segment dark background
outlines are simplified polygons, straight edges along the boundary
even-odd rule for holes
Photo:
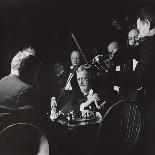
[[[62,0],[64,1],[56,0],[0,0],[0,49],[1,53],[0,60],[0,67],[1,71],[0,73],[0,77],[9,74],[10,70],[10,62],[12,58],[15,53],[22,49],[30,46],[34,48],[40,57],[45,60],[49,58],[58,58],[65,62],[69,61],[69,57],[70,53],[76,46],[71,37],[70,33],[74,34],[83,51],[88,57],[93,48],[97,48],[99,49],[106,50],[108,42],[114,38],[111,37],[114,32],[111,29],[111,23],[113,18],[116,17],[121,21],[127,14],[131,17],[135,17],[138,9],[142,6],[149,2],[146,0],[134,0],[130,1],[126,0],[85,0],[81,0],[77,1],[73,0]]]

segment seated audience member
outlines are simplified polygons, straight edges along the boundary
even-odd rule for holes
[[[5,77],[0,80],[0,127],[3,128],[14,123],[25,122],[34,124],[41,128],[46,135],[49,141],[50,145],[52,144],[52,151],[54,152],[58,152],[57,148],[59,145],[63,146],[63,141],[65,140],[64,136],[66,135],[67,131],[60,123],[52,122],[49,117],[43,109],[44,109],[44,103],[40,103],[40,91],[36,90],[38,89],[37,85],[37,79],[40,65],[39,64],[38,58],[35,54],[35,52],[32,48],[28,48],[18,52],[13,58],[11,64],[11,74]],[[63,140],[59,139],[63,138]]]
[[[90,74],[88,70],[83,67],[85,66],[80,66],[76,72],[77,74],[77,79],[80,89],[83,94],[83,95],[87,97],[87,101],[81,104],[80,105],[80,111],[82,111],[86,109],[84,108],[91,106],[89,105],[94,104],[92,103],[93,101],[95,105],[97,109],[100,109],[100,107],[97,102],[98,101],[100,100],[98,95],[96,93],[95,94],[91,88],[89,79],[90,77],[90,75],[88,74]]]
[[[89,107],[89,106],[94,103],[92,103],[90,102],[96,101],[96,102],[95,102],[98,109],[100,109],[99,104],[98,106],[97,101],[98,101],[100,100],[97,94],[92,92],[94,91],[91,88],[89,83],[88,82],[88,71],[83,67],[85,66],[80,66],[77,70],[77,72],[76,70],[78,84],[80,88],[81,94],[74,93],[73,96],[69,96],[74,100],[68,100],[67,104],[64,105],[61,112],[65,115],[69,114],[71,111],[75,111],[73,112],[77,114],[81,111],[85,111],[84,110],[85,107]],[[85,100],[85,97],[88,96],[89,96],[89,100],[86,102],[84,104],[83,99]],[[81,104],[82,102],[83,102],[83,104]]]
[[[81,97],[79,97],[80,111],[85,111],[86,109],[98,111],[101,111],[105,104],[111,104],[115,102],[114,94],[111,93],[108,97],[107,94],[107,92],[102,92],[102,94],[96,91],[94,91],[91,85],[91,76],[92,76],[88,68],[85,68],[85,65],[81,65],[76,72],[77,76],[77,80],[81,91],[82,93]]]
[[[5,117],[5,113],[11,115],[10,120],[15,116],[14,113],[15,112],[19,109],[24,110],[22,111],[29,109],[35,109],[36,106],[38,106],[37,94],[38,92],[35,86],[37,85],[36,80],[35,80],[37,76],[39,69],[39,62],[37,58],[34,53],[34,49],[28,48],[26,50],[20,51],[16,54],[12,60],[11,65],[11,74],[5,77],[0,80],[0,108],[2,109],[1,114],[2,117],[4,112],[4,119]],[[20,112],[21,116],[17,118],[22,120],[33,119],[35,119],[28,114],[30,113],[23,113],[26,115],[22,115]],[[11,120],[13,121],[17,121],[16,118],[15,120]]]
[[[87,110],[97,111],[101,111],[102,114],[102,108],[106,103],[107,107],[119,100],[118,99],[117,95],[112,91],[109,91],[109,90],[105,88],[103,91],[97,90],[97,88],[94,89],[92,86],[92,82],[91,78],[92,76],[90,68],[87,68],[86,65],[82,65],[76,70],[78,84],[80,88],[80,93],[74,92],[72,93],[64,106],[62,107],[61,112],[63,115],[67,116],[70,112],[74,111],[76,115],[80,113],[80,111],[85,112],[85,108]],[[53,100],[53,104],[55,104],[55,100]],[[102,82],[103,86],[104,88],[104,82]],[[106,88],[106,85],[105,86]],[[57,106],[57,103],[56,104]]]

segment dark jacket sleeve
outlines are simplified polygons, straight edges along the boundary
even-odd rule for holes
[[[139,61],[135,71],[135,76],[139,85],[143,85],[143,86],[148,88],[150,89],[154,88],[155,71],[155,37],[151,38],[150,38],[146,40],[142,43],[141,49],[141,53]]]
[[[119,65],[123,64],[129,61],[130,60],[134,59],[138,60],[139,59],[140,51],[140,46],[136,46],[138,47],[123,47],[119,49],[118,50],[115,54],[112,60],[114,65],[116,66]]]

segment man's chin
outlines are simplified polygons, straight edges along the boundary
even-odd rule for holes
[[[87,88],[83,86],[81,87],[80,88],[81,92],[85,92],[87,89]]]
[[[74,68],[75,67],[79,64],[73,64]]]

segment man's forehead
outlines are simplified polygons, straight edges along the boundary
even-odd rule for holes
[[[88,72],[85,70],[82,71],[77,73],[77,77],[87,77],[88,76]]]
[[[131,37],[138,35],[138,31],[134,29],[132,30],[128,33],[128,36]]]
[[[118,46],[117,42],[113,42],[109,44],[108,49],[109,51],[113,51],[114,49],[118,47]]]
[[[80,58],[80,53],[78,51],[74,51],[71,53],[71,57],[79,56]]]

